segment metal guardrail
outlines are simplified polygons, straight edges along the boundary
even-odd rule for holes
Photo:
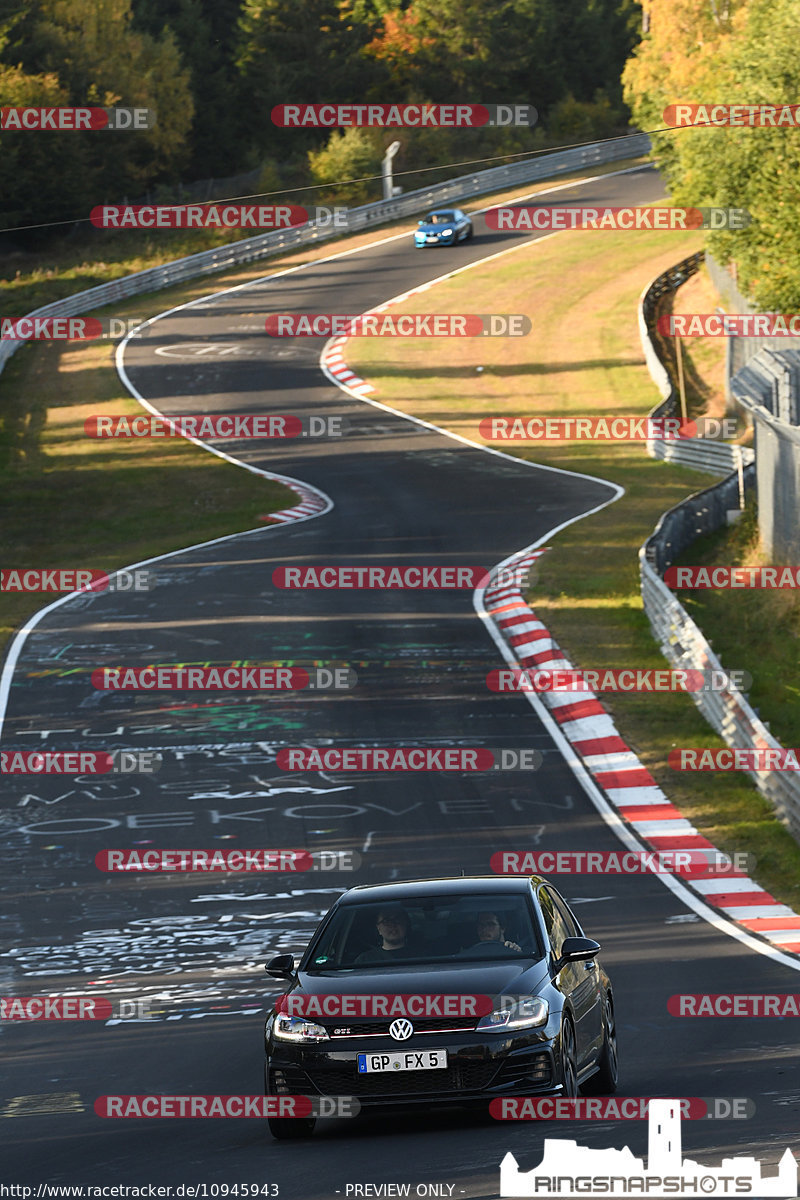
[[[698,627],[662,579],[663,571],[700,535],[715,530],[725,523],[728,511],[739,506],[739,486],[738,471],[686,499],[664,514],[639,552],[641,591],[644,606],[653,634],[666,658],[675,669],[723,670],[722,665]],[[731,684],[718,692],[696,692],[691,694],[702,715],[730,747],[783,749],[742,693]],[[677,270],[682,277],[689,259],[659,277],[644,293],[640,307],[642,341],[651,375],[665,399],[651,412],[651,417],[673,415],[677,410],[677,401],[669,376],[650,338],[645,309],[651,319],[658,299]],[[800,782],[791,771],[747,772],[760,792],[769,800],[778,816],[800,842]],[[745,491],[754,488],[756,468],[751,449],[742,474]],[[703,453],[699,439],[682,443],[686,451],[696,454],[699,465]]]
[[[664,400],[650,412],[651,420],[680,416],[679,400],[670,375],[657,353],[652,337],[661,299],[672,293],[698,271],[704,259],[704,251],[699,251],[658,276],[641,294],[639,308],[639,324],[640,338],[649,371]],[[656,439],[647,441],[647,451],[650,456],[670,463],[713,474],[726,475],[753,461],[754,450],[713,440],[697,438],[672,440]]]
[[[446,202],[466,199],[520,184],[539,181],[574,170],[646,154],[651,146],[647,134],[634,134],[609,143],[601,142],[508,165],[491,168],[393,198],[349,209],[346,232],[358,232],[401,217],[413,215],[427,208]],[[308,223],[291,229],[275,231],[195,254],[106,283],[36,309],[27,317],[78,316],[131,296],[162,289],[183,281],[251,262],[303,245],[341,235],[342,229],[327,228]],[[9,339],[0,343],[0,373],[8,360],[24,342]]]

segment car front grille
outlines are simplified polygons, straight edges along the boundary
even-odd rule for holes
[[[382,1022],[340,1023],[325,1024],[330,1038],[351,1037],[389,1036],[389,1026],[391,1022],[387,1020]],[[414,1034],[474,1031],[476,1021],[464,1016],[452,1018],[445,1018],[413,1019]],[[346,1030],[346,1032],[336,1032],[340,1030]]]

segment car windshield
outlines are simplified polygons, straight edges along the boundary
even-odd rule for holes
[[[304,959],[303,970],[313,972],[354,970],[385,965],[445,964],[471,961],[537,959],[542,955],[528,900],[524,894],[488,894],[416,896],[402,903],[357,902],[341,905],[321,932],[312,942]]]
[[[455,214],[451,212],[437,212],[435,213],[431,213],[427,219],[429,224],[445,224],[452,223],[455,219]]]

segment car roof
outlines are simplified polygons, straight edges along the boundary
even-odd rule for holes
[[[519,894],[544,881],[539,875],[511,876],[494,876],[472,876],[440,877],[378,885],[358,885],[350,889],[340,897],[338,904],[354,904],[370,902],[389,903],[412,902],[420,896],[443,896],[493,894],[502,893]]]

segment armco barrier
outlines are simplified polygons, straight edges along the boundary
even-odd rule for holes
[[[401,217],[409,216],[441,203],[466,199],[521,184],[538,181],[579,169],[646,154],[651,146],[647,134],[634,134],[607,143],[601,142],[471,174],[431,187],[417,190],[392,199],[372,203],[349,210],[347,232],[358,232]],[[103,307],[118,300],[164,288],[183,281],[251,262],[303,245],[341,235],[342,229],[324,228],[308,223],[291,229],[275,231],[182,258],[161,266],[134,273],[36,309],[26,316],[76,316]],[[0,373],[9,358],[24,342],[15,340],[0,341]]]
[[[668,372],[658,355],[651,336],[659,311],[659,302],[666,295],[671,294],[698,270],[704,259],[704,252],[700,251],[688,257],[656,278],[643,292],[639,304],[639,323],[640,339],[650,373],[664,400],[649,413],[652,419],[680,416],[678,396]],[[647,451],[650,456],[660,460],[713,474],[726,475],[753,461],[754,450],[707,439],[680,439],[674,440],[654,439],[647,442]]]
[[[644,607],[654,635],[666,659],[677,669],[723,670],[720,662],[699,628],[661,578],[665,569],[700,535],[715,530],[725,523],[727,511],[738,507],[740,485],[737,471],[723,480],[679,503],[662,516],[655,530],[639,551],[641,590]],[[720,691],[692,693],[703,716],[730,747],[782,749],[746,699],[733,685]],[[649,369],[665,400],[654,409],[650,417],[672,415],[678,410],[673,386],[649,336],[648,320],[653,316],[657,299],[668,288],[670,279],[681,282],[690,275],[691,258],[659,277],[644,293],[640,307],[640,331]],[[795,837],[800,841],[800,781],[793,772],[768,771],[748,773],[760,792],[770,801],[776,812]],[[700,446],[694,441],[685,441],[681,458],[670,459],[688,466],[695,465],[684,456],[694,454],[697,465],[702,461]],[[755,485],[755,469],[752,450],[748,451],[742,481],[747,491]],[[736,450],[716,444],[718,449]]]

